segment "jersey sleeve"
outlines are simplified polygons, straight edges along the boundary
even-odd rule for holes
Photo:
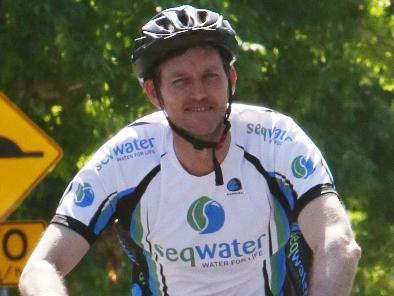
[[[275,173],[280,176],[291,189],[294,201],[292,212],[292,217],[294,221],[305,205],[315,198],[330,192],[336,194],[332,175],[320,151],[310,138],[306,134],[293,120],[290,119],[289,133],[292,138],[285,144],[280,146],[275,155]]]
[[[80,170],[67,187],[59,204],[54,217],[50,223],[60,224],[69,228],[81,234],[91,245],[97,237],[105,228],[109,223],[111,219],[111,208],[114,208],[114,204],[116,196],[116,189],[117,179],[115,171],[112,167],[114,163],[110,158],[105,146],[102,146],[96,153],[88,163]],[[101,167],[107,166],[105,170]]]
[[[273,152],[272,164],[270,176],[274,178],[269,179],[271,191],[273,196],[273,209],[270,224],[272,248],[272,254],[270,258],[271,273],[270,286],[275,295],[282,295],[284,289],[290,296],[289,288],[298,290],[297,295],[304,295],[309,286],[308,279],[310,251],[301,234],[298,230],[297,219],[302,209],[312,200],[328,193],[336,193],[332,176],[324,158],[318,148],[300,127],[289,117],[281,115],[275,117],[275,127],[271,129],[277,131],[277,136],[272,132],[273,138],[281,139],[281,134],[285,134],[284,140],[275,145],[270,146]],[[294,286],[289,286],[290,282]]]
[[[158,113],[144,117],[122,129],[101,147],[77,174],[67,187],[59,204],[52,222],[63,225],[81,234],[91,245],[95,240],[108,225],[113,223],[123,213],[130,210],[129,205],[124,207],[131,195],[140,197],[140,193],[137,189],[143,182],[148,174],[159,165],[164,132],[167,127],[161,123],[166,118]]]

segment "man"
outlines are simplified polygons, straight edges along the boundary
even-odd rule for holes
[[[211,11],[187,6],[182,6],[162,11],[144,26],[133,55],[134,70],[151,102],[162,111],[148,115],[131,124],[106,143],[76,176],[67,188],[54,217],[23,272],[19,286],[23,295],[67,295],[63,278],[80,260],[108,224],[116,223],[122,246],[133,262],[132,295],[349,295],[361,249],[355,241],[346,213],[337,196],[329,170],[318,149],[299,127],[288,117],[266,108],[231,103],[237,78],[233,65],[237,45],[235,33],[228,22],[220,15]]]

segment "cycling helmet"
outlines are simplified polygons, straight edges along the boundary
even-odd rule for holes
[[[140,82],[142,82],[156,65],[173,51],[190,48],[190,47],[207,44],[216,47],[220,52],[225,61],[230,63],[236,60],[236,56],[237,42],[235,37],[235,33],[228,21],[224,19],[222,15],[206,9],[198,9],[189,5],[185,5],[164,10],[155,16],[146,24],[142,28],[142,32],[141,36],[135,39],[135,44],[132,58],[133,70]]]

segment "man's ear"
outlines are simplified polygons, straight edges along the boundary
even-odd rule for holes
[[[236,70],[232,65],[229,70],[229,78],[231,83],[232,95],[234,95],[236,89],[237,75],[237,74]]]
[[[156,92],[154,85],[153,80],[145,80],[143,86],[144,90],[150,101],[157,109],[161,109],[160,105]]]

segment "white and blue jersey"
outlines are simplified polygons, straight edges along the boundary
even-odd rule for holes
[[[293,120],[286,116],[265,108],[233,103],[231,117],[231,143],[227,156],[221,164],[224,186],[215,186],[215,172],[202,176],[194,176],[187,172],[179,162],[174,152],[172,132],[163,114],[159,112],[143,117],[125,128],[101,147],[94,156],[74,178],[67,188],[52,222],[62,224],[81,234],[91,244],[109,224],[116,223],[121,239],[121,243],[129,257],[133,260],[133,295],[283,295],[286,268],[284,248],[290,237],[290,226],[307,203],[323,194],[335,191],[331,175],[319,150]]]

